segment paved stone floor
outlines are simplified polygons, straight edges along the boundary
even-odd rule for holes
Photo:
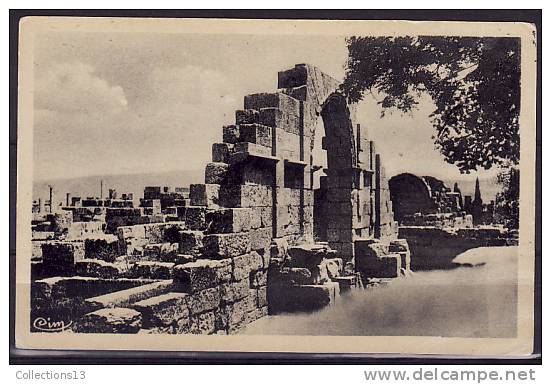
[[[407,278],[392,281],[389,286],[354,292],[343,298],[336,304],[315,313],[269,316],[248,325],[242,333],[249,334],[339,335],[395,335],[463,337],[512,337],[516,336],[517,272],[517,247],[487,247],[471,249],[457,256],[455,262],[461,265],[453,270],[418,272]]]

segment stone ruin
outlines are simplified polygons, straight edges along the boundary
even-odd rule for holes
[[[432,176],[419,176],[408,173],[393,176],[389,181],[390,194],[393,204],[395,218],[399,225],[398,229],[399,237],[407,240],[412,256],[410,266],[413,271],[456,268],[454,261],[455,257],[469,249],[480,247],[501,246],[510,246],[518,244],[518,237],[502,225],[477,225],[468,207],[470,199],[466,195],[464,201],[460,190],[457,185],[452,189],[446,186],[444,182]]]
[[[107,227],[109,234],[44,241],[41,246],[41,258],[33,263],[32,319],[62,318],[77,332],[233,334],[247,324],[266,315],[284,312],[316,310],[330,304],[342,294],[380,279],[400,277],[409,270],[410,256],[407,242],[398,238],[387,181],[381,159],[364,128],[355,121],[354,108],[338,90],[338,82],[313,66],[301,64],[278,74],[277,92],[252,94],[244,97],[244,109],[235,112],[235,124],[223,126],[223,142],[212,145],[212,161],[205,166],[205,183],[190,185],[188,200],[183,200],[160,222],[148,222],[146,209],[154,209],[153,201],[144,208],[107,208],[106,217],[122,217]],[[314,138],[320,115],[326,132],[321,144],[327,152],[327,164],[318,189],[313,189],[314,173],[321,169],[313,163]]]

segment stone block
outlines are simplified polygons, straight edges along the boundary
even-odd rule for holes
[[[229,165],[225,163],[216,163],[208,163],[205,168],[205,184],[220,184],[224,183],[228,175]]]
[[[267,285],[267,279],[268,275],[267,271],[263,270],[258,270],[260,271],[255,271],[250,273],[250,286],[256,288],[262,287]]]
[[[87,307],[94,310],[102,308],[113,307],[126,307],[133,303],[147,299],[156,296],[162,295],[168,292],[172,286],[172,280],[162,280],[164,281],[155,282],[113,292],[98,296],[87,298],[85,301]]]
[[[339,290],[341,294],[350,291],[355,288],[357,281],[356,282],[356,277],[357,276],[354,275],[350,276],[342,276],[334,278],[333,280],[339,284]]]
[[[259,124],[243,124],[239,126],[239,141],[244,142],[253,143],[267,147],[272,147],[272,129],[271,127]]]
[[[292,302],[288,303],[292,310],[297,311],[309,311],[318,310],[334,302],[340,294],[338,283],[329,283],[321,285],[303,285],[290,287],[289,296],[293,298]]]
[[[193,315],[213,310],[219,307],[221,299],[220,290],[217,288],[209,288],[204,290],[196,292],[189,296],[189,306],[190,310]]]
[[[94,259],[83,259],[75,263],[75,273],[80,276],[84,276],[104,278],[114,278],[122,276],[126,272],[128,268],[126,264],[122,263],[110,263],[102,260]]]
[[[187,301],[188,301],[188,295],[184,293],[172,292],[168,293],[137,302],[131,307],[141,313],[143,327],[147,328],[164,326],[168,326],[180,319],[188,317],[189,313]]]
[[[206,216],[207,228],[207,233],[227,233],[244,232],[250,230],[251,216],[251,212],[249,208],[224,208],[207,212]]]
[[[262,227],[262,210],[266,207],[251,207],[250,224],[251,229],[257,229],[261,227]]]
[[[113,262],[119,256],[118,249],[118,240],[117,236],[111,235],[107,235],[100,238],[89,238],[84,240],[84,248],[85,258],[90,259],[90,258],[103,260],[109,262]]]
[[[244,280],[222,284],[220,287],[221,299],[222,303],[232,303],[236,301],[240,300],[246,297],[249,293],[249,283],[247,279]]]
[[[85,333],[121,333],[130,334],[137,333],[140,329],[142,324],[140,312],[127,308],[104,308],[85,315],[77,325],[77,331]]]
[[[230,258],[245,254],[250,251],[250,234],[247,232],[240,232],[242,233],[212,234],[206,235],[203,240],[203,253],[205,257],[217,259]]]
[[[268,269],[269,265],[270,267],[271,253],[271,245],[265,249],[259,250],[257,251],[261,256],[263,260],[263,269]]]
[[[260,93],[247,95],[244,99],[244,103],[245,109],[253,109],[259,111],[264,108],[278,108],[289,113],[299,114],[299,101],[281,92],[276,93]]]
[[[186,292],[195,292],[210,288],[216,287],[220,284],[230,281],[232,274],[232,264],[229,259],[219,260],[203,260],[205,259],[175,266],[173,272],[174,282],[177,289]]]
[[[251,109],[246,109],[242,110],[236,110],[235,114],[236,124],[249,124],[258,123],[259,117],[259,113],[257,110]]]
[[[233,144],[225,143],[214,143],[212,146],[212,162],[221,163],[229,163],[230,156],[233,152]]]
[[[250,244],[252,250],[259,250],[264,249],[270,246],[272,238],[272,233],[273,231],[271,227],[264,228],[260,228],[251,230],[250,233],[251,237]]]
[[[246,323],[247,319],[248,309],[246,300],[242,300],[226,305],[225,310],[227,314],[227,332],[230,334],[234,334],[238,332]]]
[[[253,264],[253,260],[254,256],[249,253],[243,255],[232,258],[232,276],[233,280],[238,281],[244,280],[249,278],[249,275],[251,271],[251,265]]]
[[[268,303],[267,296],[267,287],[265,286],[260,286],[256,291],[256,303],[258,308],[267,307]]]
[[[206,217],[207,207],[185,207],[185,221],[187,229],[194,230],[202,231],[206,229]]]
[[[320,264],[322,260],[328,257],[328,250],[327,246],[323,245],[315,244],[305,244],[303,245],[290,247],[288,250],[289,258],[287,265],[290,267],[303,267],[307,268],[311,270]]]
[[[191,316],[189,326],[189,333],[194,334],[213,334],[215,331],[215,311],[210,311],[200,314]]]
[[[191,184],[190,187],[189,197],[190,199],[190,204],[194,206],[205,206],[210,209],[214,209],[219,207],[219,194],[220,184]]]
[[[290,69],[283,71],[278,72],[278,88],[282,88],[289,89],[293,88],[306,87],[307,82],[308,78],[308,70],[306,65],[297,65]],[[304,98],[300,100],[305,100]]]
[[[221,205],[228,207],[244,207],[242,208],[251,207],[265,207],[272,206],[272,197],[271,188],[261,185],[254,185],[224,185],[220,190],[220,197]]]
[[[264,269],[264,263],[263,256],[259,253],[253,250],[250,254],[250,270],[253,271]]]
[[[135,263],[129,271],[129,275],[135,278],[163,279],[168,279],[172,278],[172,270],[175,264],[174,263],[166,262],[145,261],[141,261]]]
[[[204,235],[202,231],[194,231],[189,230],[180,232],[179,253],[182,254],[198,256],[201,254],[203,245],[203,239]]]
[[[223,142],[226,143],[230,144],[234,144],[240,141],[239,134],[239,129],[238,125],[226,125],[228,126],[223,126]]]

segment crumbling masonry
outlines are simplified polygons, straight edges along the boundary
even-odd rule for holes
[[[397,230],[381,158],[362,127],[356,123],[353,108],[338,90],[338,82],[313,66],[301,64],[278,74],[278,92],[245,95],[243,110],[236,111],[234,124],[223,127],[223,142],[212,145],[212,162],[205,166],[205,184],[191,184],[188,201],[182,200],[162,222],[152,223],[148,216],[155,207],[154,199],[143,198],[144,208],[107,208],[106,217],[121,217],[107,226],[107,232],[116,233],[117,238],[87,239],[79,238],[43,243],[40,263],[35,265],[37,279],[33,282],[33,319],[64,316],[76,332],[121,332],[231,334],[258,318],[279,312],[315,310],[329,304],[342,293],[368,283],[370,278],[397,278],[410,268],[408,243],[397,238]],[[321,115],[326,133],[322,146],[327,152],[327,167],[320,179],[320,190],[313,190],[314,172],[319,172],[312,155],[317,121]]]

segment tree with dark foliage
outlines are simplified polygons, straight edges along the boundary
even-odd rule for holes
[[[480,168],[488,169],[495,165],[504,167],[519,162],[520,63],[520,40],[515,38],[446,37],[423,36],[409,37],[352,37],[347,40],[349,52],[346,75],[341,89],[352,103],[362,99],[366,93],[379,94],[383,97],[379,102],[383,117],[386,110],[395,109],[407,113],[417,106],[420,97],[425,93],[430,96],[436,107],[430,118],[435,129],[434,143],[448,162],[456,165],[464,174]]]
[[[520,173],[517,168],[511,167],[510,169],[502,171],[497,178],[498,183],[500,183],[503,191],[496,196],[495,209],[499,216],[503,218],[502,220],[506,227],[513,229],[519,229],[519,205],[520,183]]]

